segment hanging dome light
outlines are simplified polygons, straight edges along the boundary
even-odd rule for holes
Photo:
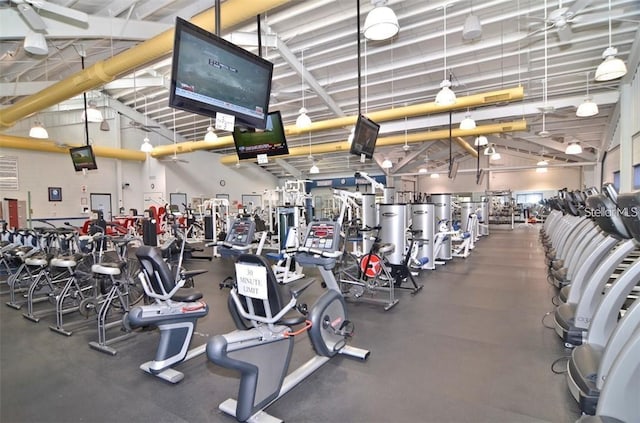
[[[440,178],[440,175],[437,173],[431,173],[430,176],[430,178],[435,179]]]
[[[84,112],[82,117],[84,121],[86,117],[88,122],[97,123],[101,123],[104,119],[101,111],[97,109],[97,105],[95,101],[91,100],[88,103],[88,107],[86,110],[86,116]]]
[[[488,140],[486,136],[482,135],[479,135],[481,136],[476,137],[474,143],[475,146],[484,146],[488,144]]]
[[[464,130],[468,130],[475,129],[476,127],[476,123],[469,112],[467,112],[464,119],[460,122],[459,129]]]
[[[140,149],[142,152],[149,153],[153,150],[153,147],[148,137],[145,137],[141,146]]]
[[[378,41],[390,39],[398,33],[399,29],[399,25],[397,17],[392,9],[386,6],[388,0],[372,0],[372,3],[375,7],[368,14],[365,20],[363,31],[364,36],[369,40]]]
[[[538,173],[546,173],[548,170],[548,162],[544,159],[537,162],[537,166],[536,171]]]
[[[572,155],[581,154],[583,150],[582,149],[582,148],[578,142],[572,142],[566,147],[565,154]]]
[[[603,53],[602,55],[604,59],[597,68],[595,74],[595,81],[608,81],[620,78],[627,73],[627,68],[624,62],[620,59],[615,57],[618,52],[615,47],[608,47]]]
[[[598,105],[592,101],[591,97],[587,97],[579,106],[576,112],[576,116],[581,117],[589,117],[597,115],[599,112]]]
[[[418,173],[423,174],[429,173],[428,172],[426,168],[420,168],[418,172]]]
[[[381,165],[383,169],[388,169],[393,167],[393,163],[389,159],[385,159],[382,163]]]
[[[207,133],[205,134],[204,141],[210,143],[218,141],[218,137],[214,130],[214,129],[210,124],[207,129]]]
[[[501,154],[497,152],[496,152],[490,156],[490,160],[500,160],[501,158]]]
[[[450,88],[452,84],[448,79],[444,79],[440,85],[441,89],[436,96],[435,103],[441,106],[453,105],[456,101],[456,95]]]
[[[318,174],[320,171],[317,165],[314,163],[311,167],[309,171],[310,174]]]
[[[310,118],[307,114],[307,109],[303,107],[299,110],[299,115],[296,120],[296,125],[298,129],[308,129],[311,125],[312,122]]]
[[[40,139],[48,139],[49,135],[48,136],[48,131],[42,126],[41,122],[36,121],[32,127],[30,128],[29,135],[30,137]]]

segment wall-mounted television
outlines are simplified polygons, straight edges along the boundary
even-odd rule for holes
[[[354,131],[354,137],[350,149],[350,153],[360,156],[364,155],[367,158],[372,159],[379,131],[380,125],[362,115],[359,115]]]
[[[178,18],[176,20],[169,103],[171,107],[207,116],[214,117],[219,112],[235,116],[235,125],[264,129],[267,117],[273,69],[272,63],[241,48],[185,20]]]
[[[85,146],[75,147],[69,149],[69,151],[75,171],[89,170],[93,170],[97,169],[97,165],[94,153],[90,144]]]
[[[256,130],[249,128],[236,126],[233,132],[233,137],[236,150],[239,159],[251,159],[255,158],[260,154],[265,154],[269,156],[283,155],[288,154],[288,148],[281,116],[279,110],[268,113],[266,125],[264,130]]]

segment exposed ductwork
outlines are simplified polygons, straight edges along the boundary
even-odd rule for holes
[[[379,147],[398,145],[405,143],[413,143],[446,139],[449,137],[449,128],[442,130],[423,132],[406,135],[402,134],[391,136],[378,138],[375,146]],[[458,137],[484,135],[503,132],[526,131],[527,125],[526,120],[519,120],[510,122],[479,126],[472,130],[461,130],[457,128],[452,129],[452,137]],[[281,157],[303,156],[323,153],[340,152],[348,152],[350,147],[347,141],[334,142],[319,144],[308,146],[290,147],[288,156]],[[229,165],[234,164],[238,161],[236,154],[231,154],[220,157],[220,163]]]
[[[10,127],[20,120],[44,109],[52,106],[88,90],[94,89],[137,67],[145,65],[170,53],[173,47],[174,30],[170,29],[152,38],[107,60],[100,61],[89,67],[28,97],[21,100],[10,106],[0,110],[0,129]],[[247,2],[243,0],[226,0],[221,7],[221,23],[223,27],[231,27],[247,21],[271,9],[289,2],[291,0],[264,0]],[[198,26],[211,32],[215,32],[215,10],[212,8],[194,17],[191,22]]]
[[[27,150],[48,152],[57,153],[68,154],[70,147],[80,146],[80,144],[76,145],[63,146],[52,141],[36,140],[29,138],[19,137],[0,134],[0,148],[11,148]],[[146,153],[140,151],[123,149],[94,145],[92,147],[95,155],[99,157],[111,158],[124,160],[141,161],[146,161]]]
[[[448,106],[439,106],[432,102],[413,105],[368,113],[368,117],[378,123],[388,121],[445,112],[445,111],[463,109],[471,107],[487,106],[493,104],[518,100],[524,97],[524,87],[519,87],[460,97],[454,105]],[[151,154],[154,158],[202,150],[206,150],[233,147],[233,140],[232,136],[219,137],[215,145],[202,142],[186,142],[174,144],[169,144],[155,147]],[[294,125],[285,126],[285,135],[298,135],[307,133],[353,126],[357,120],[357,116],[345,116],[312,123],[308,130],[300,130]],[[474,131],[464,131],[462,136],[475,135]]]

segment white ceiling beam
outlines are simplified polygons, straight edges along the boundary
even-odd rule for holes
[[[300,178],[302,176],[302,172],[300,171],[295,167],[284,160],[280,158],[276,158],[274,161],[276,164],[296,178]]]

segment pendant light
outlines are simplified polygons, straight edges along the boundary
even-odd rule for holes
[[[86,113],[83,113],[83,120],[86,118],[88,122],[97,123],[101,123],[104,119],[101,111],[97,109],[97,103],[93,100],[88,100],[87,106]]]
[[[548,170],[548,161],[543,158],[543,159],[538,162],[537,163],[536,172],[539,173],[546,173]]]
[[[459,129],[464,130],[468,130],[475,129],[476,127],[476,123],[474,119],[471,116],[469,109],[468,109],[464,119],[460,122]]]
[[[48,139],[49,136],[47,130],[43,127],[41,122],[37,121],[35,121],[33,126],[30,129],[29,133],[29,137],[40,139]]]
[[[576,141],[572,141],[574,142],[570,142],[566,148],[565,153],[566,154],[570,155],[574,155],[581,154],[583,150],[582,149],[581,145]]]
[[[393,167],[393,163],[388,158],[382,161],[381,167],[384,169],[389,169]]]
[[[602,55],[603,61],[597,68],[595,74],[595,81],[608,81],[620,78],[628,72],[625,63],[620,59],[615,57],[618,52],[616,48],[612,46],[611,14],[611,0],[609,0],[608,9],[609,7],[609,17],[608,21],[609,29],[609,45]]]
[[[311,125],[312,122],[310,118],[307,114],[307,110],[305,107],[305,100],[304,77],[305,68],[304,65],[304,49],[301,54],[301,80],[302,102],[302,106],[299,111],[299,115],[296,120],[296,124],[297,128],[302,129],[308,129]]]
[[[593,102],[591,97],[589,95],[589,72],[587,72],[587,82],[586,95],[585,100],[581,103],[576,111],[576,117],[589,117],[597,115],[599,111],[597,103]]]
[[[435,179],[440,178],[440,174],[436,173],[431,173],[430,176],[431,179]]]
[[[398,33],[399,29],[399,25],[397,17],[391,8],[386,5],[388,1],[386,0],[372,0],[371,3],[375,6],[368,14],[365,20],[363,33],[368,40],[379,41],[390,39]]]
[[[444,23],[444,31],[443,35],[444,43],[444,79],[440,85],[440,90],[436,96],[435,103],[441,106],[453,105],[456,101],[456,95],[450,88],[452,85],[450,81],[447,77],[447,52],[446,45],[447,29],[446,10],[449,5],[445,3],[443,7]]]
[[[482,135],[476,137],[474,142],[474,146],[476,146],[480,147],[488,145],[488,140],[486,136]]]
[[[215,142],[219,139],[218,138],[217,134],[216,134],[212,125],[212,119],[210,118],[209,126],[207,127],[207,131],[204,138],[204,141],[210,143]]]
[[[309,171],[310,174],[318,174],[320,171],[318,167],[314,162],[313,164]]]
[[[141,144],[140,151],[147,153],[148,153],[152,152],[153,148],[152,143],[151,145],[150,140],[146,135],[144,139],[143,138],[143,143]]]

